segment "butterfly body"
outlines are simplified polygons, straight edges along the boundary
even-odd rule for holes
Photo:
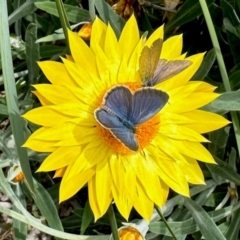
[[[168,99],[168,95],[164,92],[151,88],[145,87],[138,90],[133,93],[131,91],[127,86],[116,86],[107,92],[104,98],[103,105],[95,110],[95,118],[99,123],[103,127],[107,129],[121,142],[127,147],[133,151],[138,151],[139,145],[136,135],[137,131],[137,126],[146,122],[147,121],[160,111],[161,108],[167,103]]]

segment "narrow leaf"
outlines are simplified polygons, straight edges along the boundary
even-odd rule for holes
[[[37,61],[39,61],[39,45],[40,44],[36,43],[37,37],[37,25],[33,23],[30,23],[27,28],[25,36],[26,46],[26,60],[28,71],[28,83],[30,87],[33,84],[37,83],[37,78],[39,74],[39,68],[37,64]]]
[[[71,22],[76,23],[84,21],[91,21],[91,19],[88,11],[80,8],[79,7],[75,7],[70,5],[64,4],[64,8],[66,12],[68,20]],[[59,16],[58,13],[56,6],[54,2],[43,2],[37,1],[39,2],[35,2],[36,7],[48,13],[58,17]]]
[[[215,174],[216,176],[220,177],[224,180],[226,179],[239,185],[240,183],[240,176],[228,163],[221,160],[216,157],[215,158],[217,165],[209,164],[207,164],[207,166],[211,173]]]
[[[186,0],[179,10],[171,19],[166,25],[165,28],[165,34],[168,35],[173,29],[186,23],[189,22],[194,19],[201,14],[202,14],[202,11],[200,6],[199,1]],[[206,0],[207,5],[210,7],[214,0]]]
[[[110,23],[117,37],[119,37],[123,27],[125,25],[125,21],[118,15],[114,12],[110,5],[108,4],[103,0],[94,0],[94,3],[97,10],[99,14],[102,19],[106,24]]]
[[[82,219],[81,230],[81,234],[85,234],[84,233],[91,222],[94,218],[94,216],[91,209],[89,202],[88,200],[85,205],[85,206]]]
[[[192,199],[188,198],[185,197],[184,206],[190,211],[192,216],[200,230],[206,240],[226,240],[226,239],[220,231],[214,222],[210,217],[204,210],[204,209],[194,202]]]
[[[11,125],[12,132],[15,140],[16,148],[22,170],[24,174],[25,180],[32,193],[34,190],[33,183],[31,171],[26,149],[22,148],[23,143],[26,141],[23,131],[24,127],[24,122],[20,114],[18,106],[18,101],[15,83],[12,60],[10,43],[9,40],[10,38],[9,33],[7,13],[8,12],[7,8],[6,1],[0,1],[0,21],[1,25],[0,30],[0,48],[2,64],[4,83],[5,90],[9,116]]]
[[[230,5],[230,3],[224,0],[221,0],[221,5],[223,12],[224,16],[224,20],[223,22],[227,32],[227,35],[229,44],[234,60],[235,64],[236,64],[240,63],[240,57],[239,53],[240,45],[240,21],[236,13],[234,8]]]
[[[58,213],[54,204],[50,196],[44,187],[39,183],[38,183],[35,179],[34,184],[36,191],[34,195],[33,194],[33,198],[36,204],[40,210],[42,214],[46,219],[49,225],[50,226],[54,229],[58,230],[63,231],[63,228],[61,222],[59,218]]]
[[[204,58],[204,59],[200,67],[197,71],[192,78],[194,80],[203,80],[207,75],[212,67],[214,62],[215,62],[216,57],[215,50],[213,49],[211,49]]]

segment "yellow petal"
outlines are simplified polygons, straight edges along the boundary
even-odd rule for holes
[[[54,175],[53,178],[62,177],[63,177],[66,170],[65,166],[64,168],[61,168],[56,170]]]
[[[61,84],[67,85],[76,86],[75,82],[74,81],[70,76],[65,67],[64,64],[58,62],[50,61],[46,61],[42,62],[38,62],[39,67],[40,67],[44,74],[51,83],[55,85],[63,85]]]
[[[196,92],[198,93],[193,93],[188,96],[187,100],[185,99],[182,100],[176,103],[171,105],[167,105],[167,111],[176,113],[180,113],[189,112],[206,105],[207,104],[215,99],[220,95],[216,93],[200,93]]]
[[[121,215],[127,220],[128,220],[131,208],[132,208],[132,201],[129,197],[127,192],[125,188],[123,190],[122,194],[119,194],[117,187],[113,184],[112,183],[112,187],[111,191],[113,196],[114,202],[116,205]]]
[[[155,159],[156,169],[160,178],[165,184],[176,192],[180,194],[185,196],[189,196],[189,187],[187,183],[186,179],[182,172],[182,171],[174,161],[170,159],[157,157],[159,156],[157,155],[152,155],[152,158]],[[165,192],[165,198],[168,191],[167,187],[165,187]],[[164,184],[161,185],[164,186]],[[178,161],[181,162],[183,161]]]
[[[48,127],[58,125],[70,120],[73,117],[77,118],[78,117],[84,118],[87,119],[89,118],[89,113],[78,108],[82,106],[78,104],[70,104],[65,103],[67,104],[56,105],[46,106],[37,108],[30,111],[23,115],[24,118],[34,123],[39,125]]]
[[[141,185],[140,183],[137,183],[136,187],[137,189],[137,194],[133,202],[133,205],[134,207],[137,211],[145,220],[149,221],[151,217],[153,210],[154,205],[152,201],[148,198],[145,192],[145,190]]]
[[[112,200],[111,190],[112,180],[108,163],[102,164],[101,163],[97,165],[96,170],[96,194],[96,200],[97,198],[100,214],[101,216],[105,214]]]
[[[90,206],[93,212],[95,218],[95,222],[98,219],[102,216],[98,204],[96,193],[99,190],[97,189],[96,188],[96,182],[95,175],[89,179],[88,184],[88,194]],[[90,170],[89,168],[88,172]]]
[[[62,180],[60,186],[59,197],[59,201],[62,202],[68,199],[78,192],[86,183],[90,181],[90,179],[94,176],[95,172],[95,170],[93,169],[88,169],[88,170],[83,172],[80,174],[76,175],[73,177],[65,181],[65,180]],[[63,178],[63,179],[65,178],[65,174]]]
[[[160,130],[161,134],[174,139],[182,140],[186,140],[196,142],[210,142],[206,138],[202,136],[198,133],[191,129],[187,127],[174,124],[169,124],[165,125],[161,124]]]
[[[42,106],[51,105],[52,105],[52,102],[49,101],[43,96],[38,92],[36,91],[32,91],[32,92],[36,97],[37,95],[37,97],[39,100]]]
[[[178,35],[171,37],[167,39],[167,40],[163,42],[163,45],[161,54],[160,58],[163,59],[170,60],[174,60],[180,56],[182,51],[183,40],[182,39],[182,35]]]
[[[215,163],[215,161],[209,151],[199,143],[186,141],[173,141],[172,139],[172,144],[176,146],[182,154],[183,154],[192,158],[196,158],[198,160],[208,163]]]
[[[125,59],[123,60],[128,61],[134,49],[139,41],[139,32],[136,20],[134,16],[134,14],[132,14],[132,15],[128,21],[126,23],[121,34],[119,41],[119,45],[122,55],[122,59]]]
[[[91,48],[96,54],[95,50],[96,46],[101,47],[103,50],[104,48],[105,39],[107,27],[104,22],[102,22],[97,16],[93,23],[92,28],[90,44]]]
[[[183,113],[182,116],[186,117],[192,120],[192,122],[187,123],[186,126],[200,133],[204,133],[216,130],[223,127],[230,123],[228,120],[219,115],[213,113],[200,110],[194,110],[194,111]]]
[[[35,151],[42,152],[52,152],[56,150],[58,148],[54,146],[55,142],[51,141],[44,140],[44,141],[41,140],[31,139],[31,135],[25,143],[24,143],[22,147],[26,147]]]
[[[50,102],[54,104],[60,104],[68,102],[79,103],[79,100],[66,88],[62,86],[57,85],[43,84],[39,84],[37,85],[33,85],[36,90]]]
[[[177,163],[179,167],[182,171],[186,178],[186,179],[189,183],[196,184],[205,184],[204,177],[201,169],[198,164],[196,160],[192,158],[186,157],[187,161],[187,163],[182,161],[178,162]]]
[[[71,53],[72,56],[76,64],[80,66],[87,71],[96,74],[97,72],[95,60],[95,57],[93,52],[81,38],[75,33],[71,31],[68,31],[68,35]]]
[[[154,41],[156,41],[158,39],[163,39],[163,33],[164,35],[163,30],[163,25],[161,26],[154,31],[147,40],[145,44],[145,46],[151,47]]]
[[[48,171],[52,171],[57,169],[62,168],[70,164],[71,164],[77,159],[81,152],[81,148],[78,146],[76,147],[60,147],[46,158],[37,171],[39,172],[44,171],[44,172]]]

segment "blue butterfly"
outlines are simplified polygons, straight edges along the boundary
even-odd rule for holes
[[[106,93],[104,99],[103,106],[97,108],[94,112],[95,117],[101,126],[111,131],[112,134],[127,147],[133,151],[138,151],[139,145],[137,139],[135,135],[137,126],[145,122],[151,118],[160,111],[163,106],[168,102],[169,96],[164,92],[156,89],[145,87],[138,90],[133,93],[131,91],[127,86],[116,86]]]

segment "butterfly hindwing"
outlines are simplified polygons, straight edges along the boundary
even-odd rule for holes
[[[137,151],[138,149],[138,143],[136,138],[133,132],[128,129],[124,128],[112,128],[110,130],[117,139],[118,139],[126,146],[130,149],[134,151]]]
[[[138,90],[134,93],[132,111],[131,116],[131,120],[135,126],[143,123],[148,120],[161,110],[161,109],[167,102],[169,98],[168,94],[159,90],[151,88],[143,88],[139,90]]]
[[[170,78],[186,69],[186,68],[192,64],[192,62],[187,60],[176,60],[168,61],[164,59],[160,59],[156,67],[156,69],[153,78],[146,84],[149,86],[153,86]]]
[[[95,110],[95,117],[102,126],[109,129],[116,128],[122,128],[122,124],[119,120],[117,116],[115,114],[108,111],[103,108],[99,108]]]
[[[99,109],[95,110],[95,117],[100,124],[105,128],[109,129],[115,137],[131,150],[136,151],[138,148],[138,144],[135,136],[131,130],[132,129],[127,129],[127,128],[123,126],[123,124],[116,115],[115,115],[103,108],[97,108]]]

